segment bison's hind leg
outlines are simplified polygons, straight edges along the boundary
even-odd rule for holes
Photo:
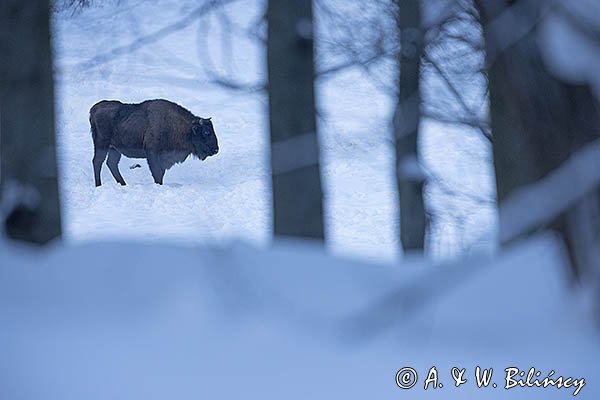
[[[119,171],[118,166],[119,160],[120,162],[121,154],[115,149],[111,147],[108,153],[107,165],[113,176],[118,183],[122,185],[126,185],[124,180]]]
[[[95,183],[96,187],[101,186],[101,177],[100,179],[101,172],[101,168],[103,163],[106,158],[109,149],[95,147],[94,154],[92,162],[94,171]]]

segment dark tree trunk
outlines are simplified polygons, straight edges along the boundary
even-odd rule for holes
[[[396,172],[400,206],[400,230],[402,247],[406,251],[423,251],[424,243],[426,225],[425,212],[422,193],[424,178],[419,162],[418,145],[421,97],[420,92],[420,65],[423,46],[423,33],[421,25],[420,0],[396,0],[398,8],[397,25],[400,33],[401,49],[399,60],[400,71],[398,101],[394,115],[393,126],[396,149]]]
[[[497,17],[513,3],[509,1],[482,0],[477,2],[485,34],[490,94],[490,113],[493,135],[493,150],[498,199],[500,204],[517,188],[539,180],[562,163],[575,151],[596,138],[600,138],[600,116],[598,104],[588,86],[577,86],[563,82],[548,71],[542,59],[537,36],[534,30],[508,45],[506,34],[513,30],[508,26],[498,26],[504,20]],[[597,227],[585,227],[591,223],[596,223],[592,214],[598,210],[598,193],[592,193],[563,215],[557,217],[552,226],[564,237],[576,275],[586,268],[583,254],[578,250],[587,239],[580,237],[583,231],[599,232]],[[519,8],[520,24],[526,21],[533,26],[540,16],[540,2],[529,2],[529,6]],[[590,212],[587,219],[580,216],[582,205]]]
[[[312,7],[311,0],[290,0],[284,1],[270,0],[268,6],[268,41],[267,48],[269,85],[269,114],[271,142],[271,157],[273,194],[274,234],[322,239],[324,235],[318,144],[316,131],[314,86]]]
[[[54,132],[54,105],[51,48],[49,25],[49,0],[3,0],[0,4],[0,136],[0,155],[2,199],[5,208],[4,225],[9,237],[41,244],[60,236],[61,228]]]

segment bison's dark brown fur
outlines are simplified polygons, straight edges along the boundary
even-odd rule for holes
[[[118,166],[121,155],[131,158],[146,158],[155,182],[162,185],[165,171],[176,163],[181,163],[191,154],[203,160],[207,157],[218,153],[218,144],[211,120],[194,116],[191,112],[172,102],[165,100],[148,100],[138,104],[127,104],[116,101],[100,101],[90,109],[90,123],[94,146],[93,166],[96,186],[101,186],[100,173],[102,164],[108,155],[107,164],[112,174],[118,183],[125,186],[125,182],[119,171]]]

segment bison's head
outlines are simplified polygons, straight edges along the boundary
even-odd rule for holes
[[[217,154],[219,149],[216,135],[210,118],[205,119],[203,118],[195,118],[192,122],[192,143],[195,149],[194,154],[202,160],[206,159],[209,156]]]

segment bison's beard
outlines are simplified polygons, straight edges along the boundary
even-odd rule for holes
[[[197,151],[193,153],[193,157],[202,160],[200,161],[204,161],[208,156],[208,154],[201,151]]]

